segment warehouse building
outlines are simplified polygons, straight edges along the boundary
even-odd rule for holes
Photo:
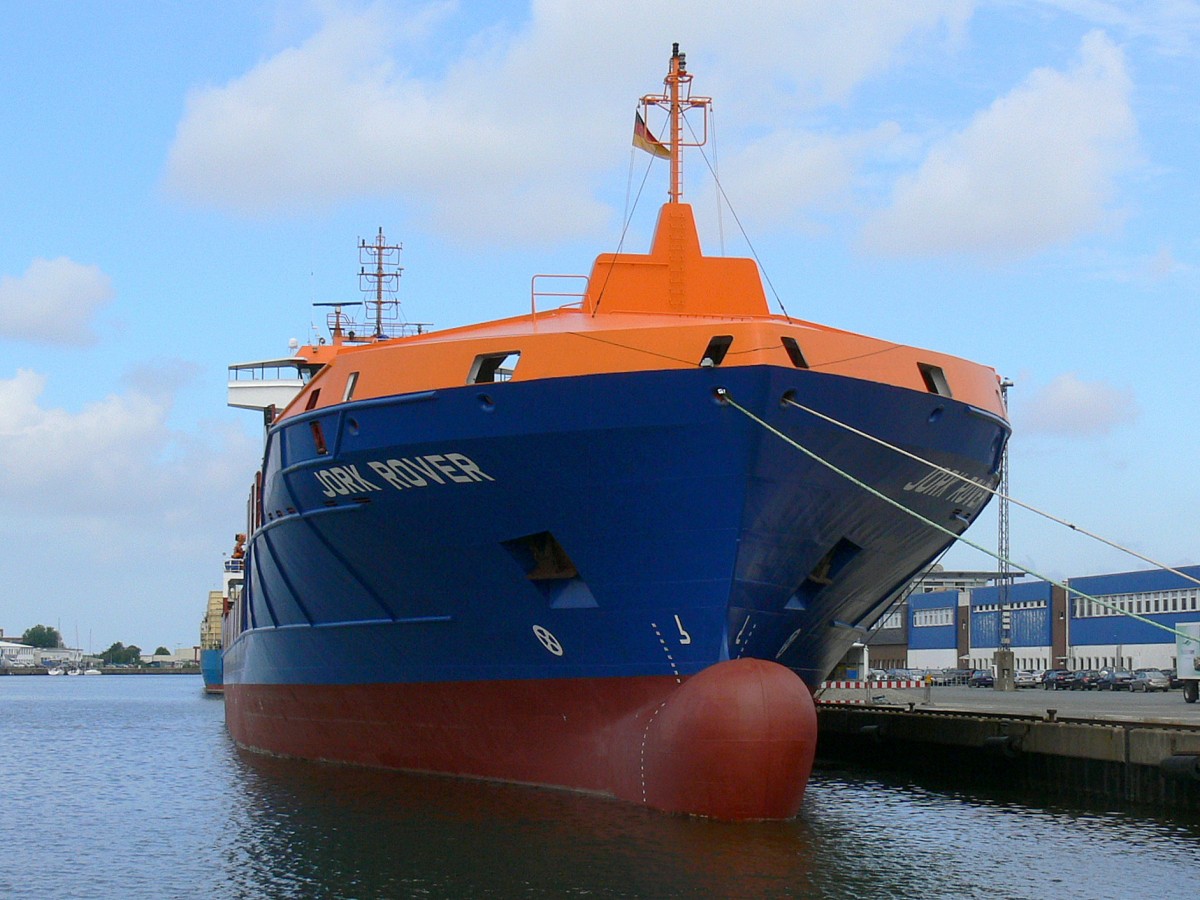
[[[1168,630],[1183,622],[1200,622],[1200,586],[1189,578],[1200,579],[1200,565],[1178,569],[1181,574],[1159,569],[1069,578],[1067,587],[1095,599],[1080,597],[1044,580],[1009,584],[1006,603],[1001,602],[999,586],[979,581],[984,575],[994,581],[996,573],[936,573],[947,575],[974,575],[976,584],[955,584],[948,588],[936,582],[928,593],[916,588],[898,608],[885,615],[864,641],[872,669],[989,669],[1007,629],[1017,670],[1135,668],[1175,668],[1175,636]],[[848,654],[844,671],[859,669],[863,651],[860,646]]]

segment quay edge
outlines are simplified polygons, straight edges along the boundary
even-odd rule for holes
[[[852,706],[818,705],[818,759],[940,776],[949,773],[993,787],[1008,785],[1042,790],[1053,796],[1081,796],[1188,811],[1200,811],[1200,727],[1131,720],[1072,718],[1013,714]]]

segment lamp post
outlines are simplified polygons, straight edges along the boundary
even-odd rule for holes
[[[998,691],[1015,691],[1011,620],[1012,611],[1009,600],[1009,592],[1013,581],[1010,564],[1009,517],[1009,448],[1006,440],[1001,456],[1000,469],[1000,490],[998,514],[998,552],[999,572],[997,580],[999,616],[999,646],[994,658],[996,672],[993,688]],[[1009,378],[1002,378],[999,385],[1004,408],[1007,414],[1008,389],[1014,384]]]

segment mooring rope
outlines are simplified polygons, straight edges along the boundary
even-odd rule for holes
[[[929,460],[800,403],[791,397],[785,397],[785,402],[792,406],[904,456],[923,464],[937,471],[982,489],[1000,499],[1008,501],[1040,516],[1137,558],[1156,567],[1167,571],[1200,586],[1200,579],[1115,542],[1006,494],[981,482]]]
[[[829,461],[772,426],[736,402],[725,388],[717,388],[717,394],[721,400],[814,461],[866,491],[879,499],[951,538],[983,553],[988,556],[1062,589],[1068,596],[1075,595],[1114,612],[1163,630],[1193,643],[1196,639],[1179,630],[1134,613],[1123,610],[1115,605],[1039,573],[966,538],[941,524],[930,519],[890,497]]]

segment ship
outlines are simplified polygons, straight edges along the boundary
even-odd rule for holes
[[[324,336],[282,358],[230,366],[229,404],[263,414],[265,453],[249,493],[244,589],[227,616],[223,659],[227,729],[240,746],[272,755],[571,789],[674,813],[733,820],[788,819],[801,808],[818,738],[813,692],[846,652],[986,506],[1010,429],[994,368],[772,312],[756,260],[703,253],[692,208],[682,197],[682,151],[707,142],[710,99],[694,93],[685,55],[674,45],[661,91],[640,98],[633,144],[669,162],[669,186],[648,252],[601,252],[586,277],[532,276],[529,312],[447,330],[387,326],[381,287],[399,276],[397,243],[359,241],[377,297],[358,322],[336,303]]]
[[[201,622],[199,659],[205,694],[222,695],[224,691],[223,678],[223,647],[226,616],[240,593],[243,577],[245,535],[239,533],[235,538],[234,548],[229,557],[223,559],[222,589],[209,592],[205,615]]]

